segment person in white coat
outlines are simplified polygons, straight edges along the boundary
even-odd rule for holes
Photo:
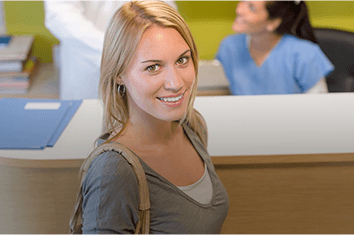
[[[44,1],[45,17],[45,26],[60,42],[59,53],[60,75],[59,87],[60,85],[60,99],[66,100],[73,99],[94,99],[98,98],[98,88],[100,73],[100,67],[104,36],[104,32],[111,16],[117,8],[123,5],[125,1],[52,1]],[[165,1],[176,9],[178,8],[174,1]]]

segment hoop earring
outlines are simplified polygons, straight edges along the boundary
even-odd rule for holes
[[[118,85],[118,94],[121,94],[119,95],[124,96],[125,92],[125,86],[123,85]],[[123,87],[122,89],[122,93],[120,90],[121,87]]]

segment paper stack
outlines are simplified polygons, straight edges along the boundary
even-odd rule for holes
[[[36,67],[38,67],[38,61],[36,57],[32,55],[32,48],[34,40],[34,37],[30,35],[18,36],[13,36],[1,36],[0,39],[0,93],[26,93],[31,83],[31,77],[32,77]]]

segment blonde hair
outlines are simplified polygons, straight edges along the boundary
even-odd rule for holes
[[[186,123],[200,138],[205,146],[207,145],[207,138],[205,122],[199,113],[193,107],[194,102],[197,90],[198,74],[198,54],[196,46],[190,31],[185,21],[173,7],[161,1],[132,1],[126,3],[113,14],[106,30],[105,35],[101,64],[100,81],[100,91],[104,107],[105,123],[108,132],[112,133],[117,127],[121,128],[117,136],[124,131],[129,120],[129,115],[127,95],[119,95],[118,88],[117,77],[123,74],[134,56],[143,33],[152,25],[171,28],[177,30],[190,48],[196,75],[195,81],[191,89],[190,99],[188,101],[187,111],[184,117],[180,121],[181,124]]]

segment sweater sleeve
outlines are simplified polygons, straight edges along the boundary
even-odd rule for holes
[[[137,180],[134,171],[127,161],[118,153],[112,151],[108,151],[95,158],[91,164],[83,183],[82,189],[83,191],[83,226],[82,230],[84,234],[89,233],[103,234],[116,233],[134,233],[136,225],[139,220],[139,213],[138,209],[139,203],[139,190]]]

